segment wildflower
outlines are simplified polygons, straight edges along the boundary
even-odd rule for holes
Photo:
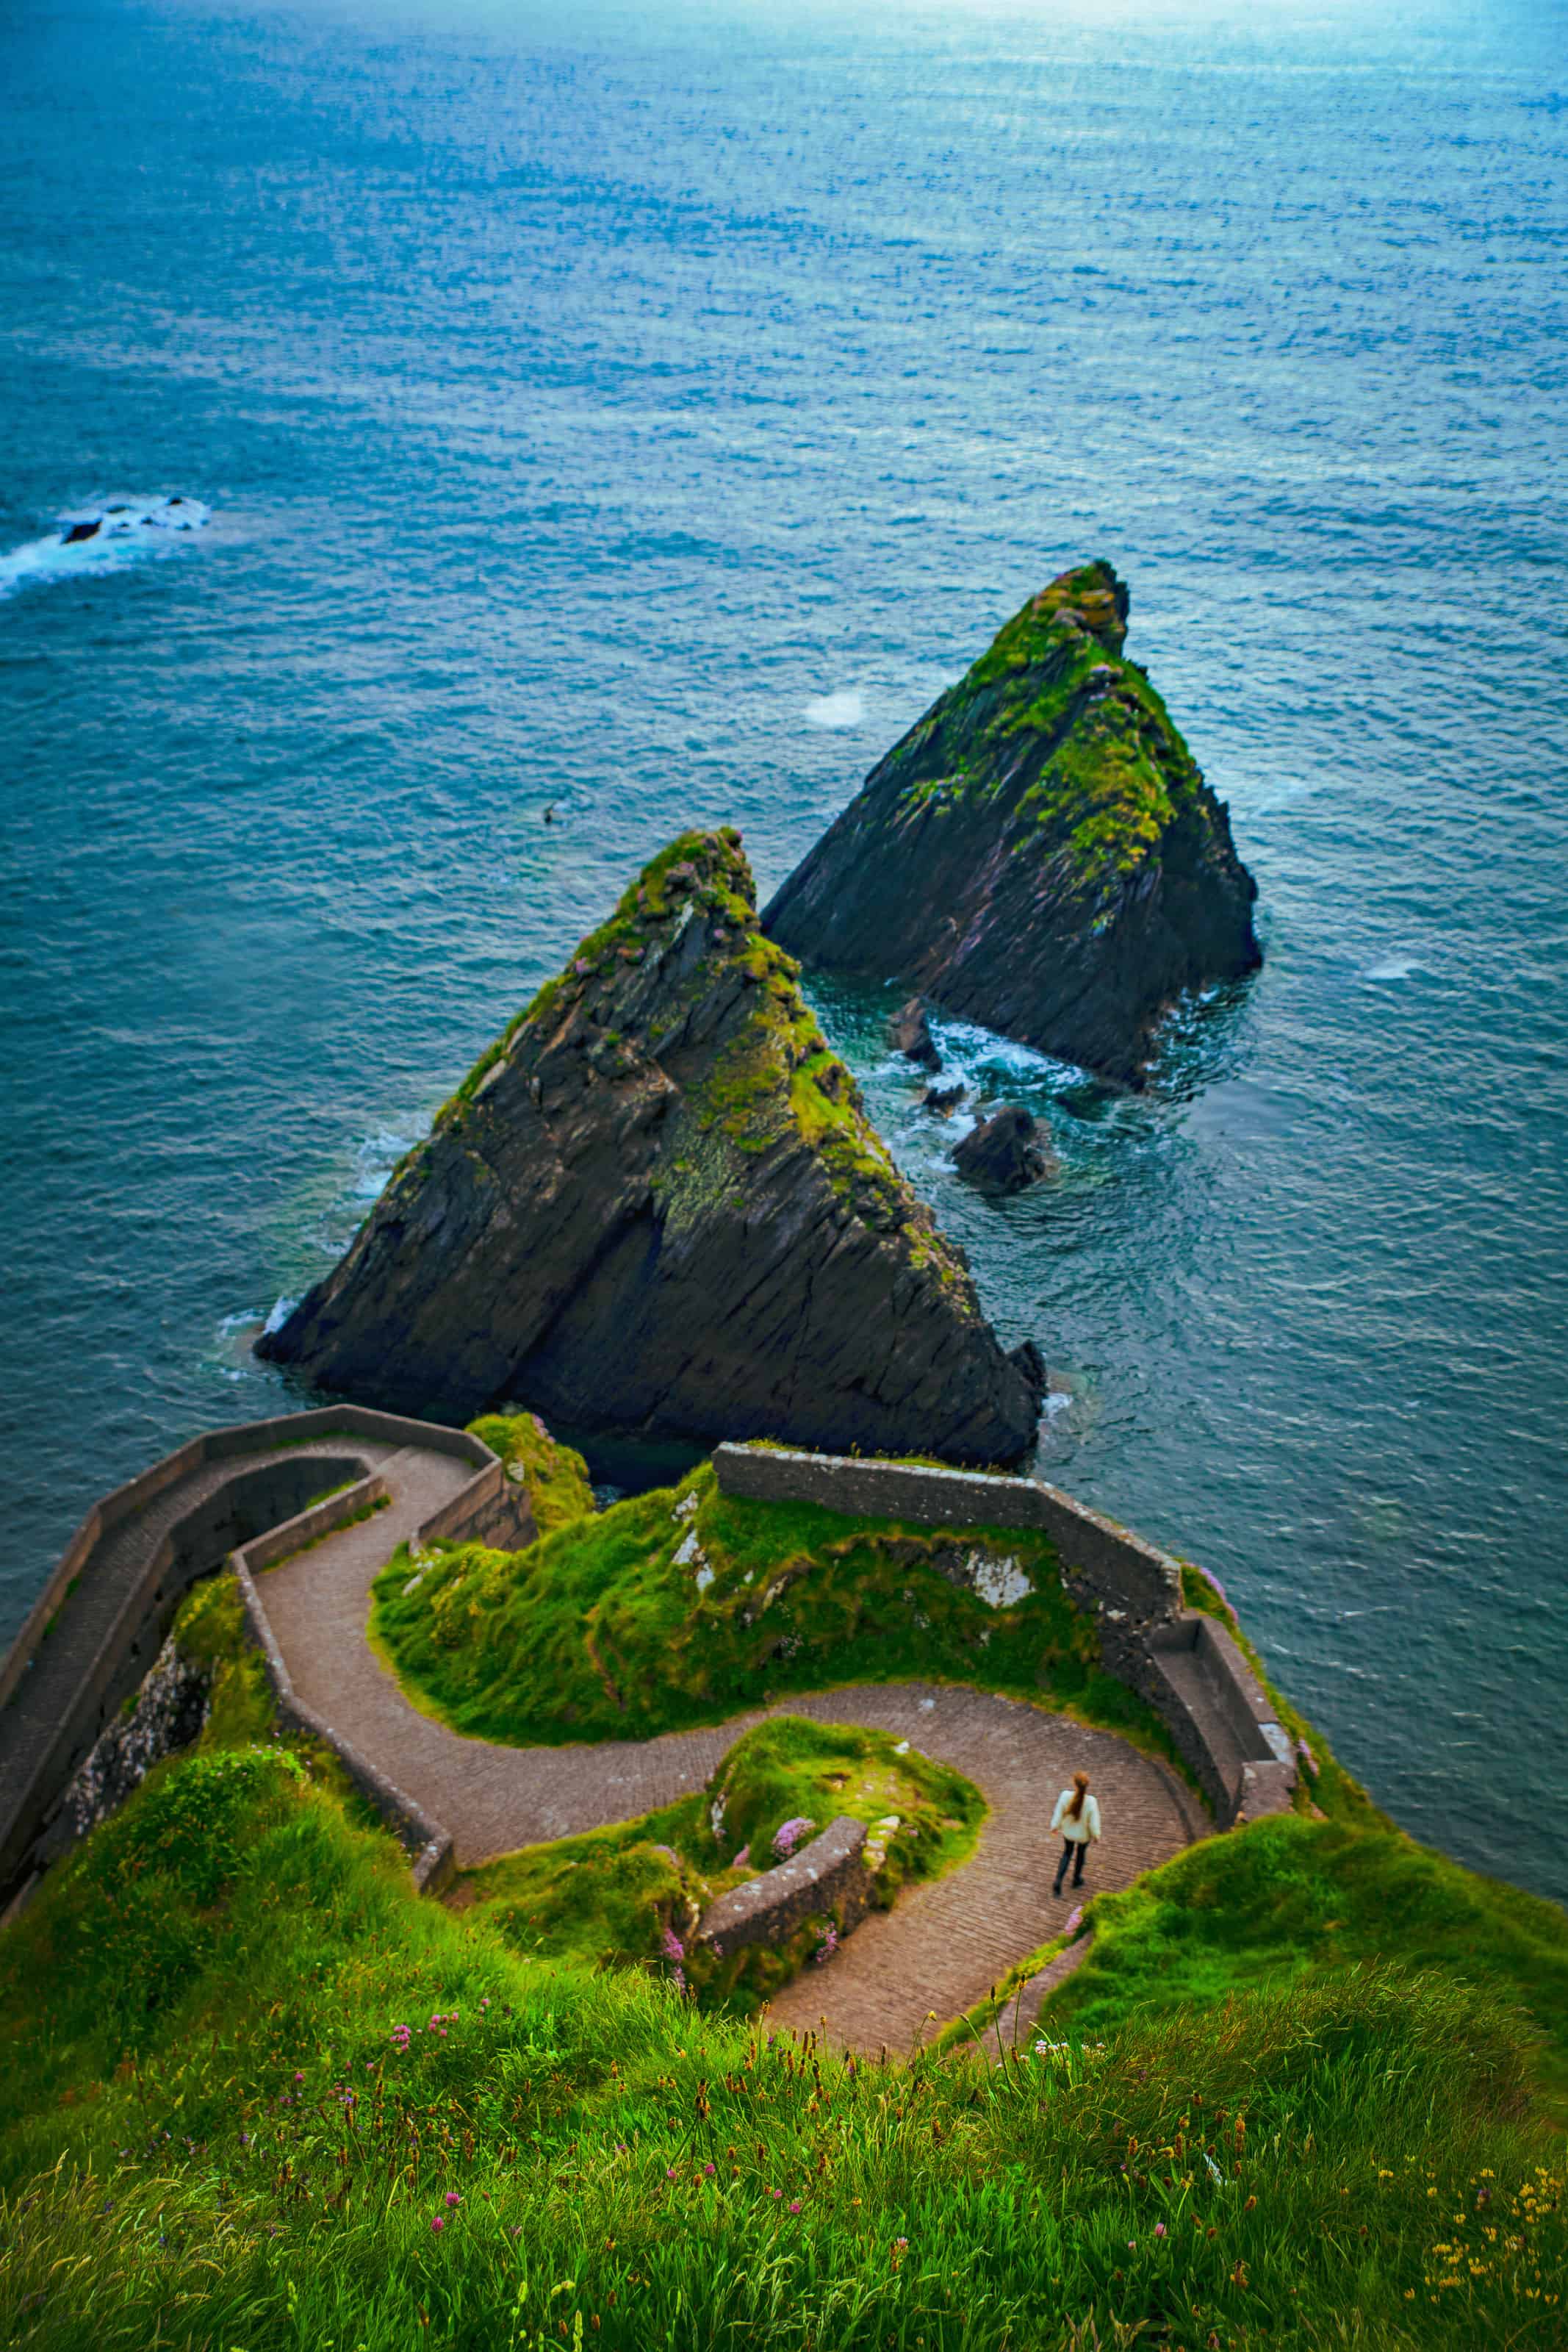
[[[440,2214],[433,2218],[430,2225],[433,2232],[439,2233],[444,2229],[444,2220]]]
[[[833,1955],[839,1945],[839,1937],[835,1927],[830,1924],[823,1939],[813,1955],[815,1965],[823,1966]]]
[[[716,2168],[710,2161],[703,2167],[705,2177],[716,2177]]]
[[[666,2178],[672,2179],[676,2178],[674,2167],[666,2167]]]
[[[665,1958],[678,1966],[685,1958],[685,1946],[670,1927],[666,1925],[662,1931],[661,1948]]]
[[[1129,2241],[1127,2243],[1129,2252],[1136,2252],[1136,2241]]]
[[[1065,1923],[1064,1933],[1074,1934],[1082,1922],[1082,1906],[1074,1907]]]
[[[773,1841],[774,1851],[780,1860],[789,1859],[805,1833],[815,1827],[814,1819],[808,1817],[791,1817],[776,1832]]]
[[[792,2215],[799,2215],[802,2209],[800,2200],[795,2200],[790,2202],[789,2210]]]
[[[894,2244],[897,2249],[904,2250],[907,2248],[909,2242],[906,2236],[901,2235],[894,2240]]]
[[[303,2083],[305,2079],[304,2072],[296,2070],[293,2079],[297,2083]]]
[[[782,2198],[782,2192],[776,2189],[771,2189],[768,2193],[771,2198],[776,2201],[781,2201]]]
[[[750,1851],[748,1843],[736,1853],[732,1867],[738,1868],[750,1867]]]
[[[444,2201],[448,2209],[455,2208],[461,2200],[459,2191],[450,2190],[446,2193]]]
[[[1163,2238],[1166,2233],[1166,2225],[1162,2222],[1155,2224],[1154,2234],[1155,2238]]]

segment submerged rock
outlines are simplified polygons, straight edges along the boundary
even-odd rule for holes
[[[986,654],[875,768],[859,794],[781,887],[764,916],[765,931],[809,962],[870,980],[894,972],[943,1009],[1130,1086],[1141,1085],[1159,1016],[1184,990],[1250,971],[1261,960],[1251,917],[1257,887],[1235,852],[1227,816],[1141,667],[1123,657],[1129,593],[1108,562],[1094,562],[1059,576],[1007,625]]]
[[[942,1117],[950,1116],[963,1099],[966,1090],[962,1081],[946,1087],[931,1086],[925,1088],[921,1099],[922,1108]]]
[[[506,1396],[580,1428],[698,1440],[761,1435],[839,1450],[939,1453],[957,1461],[1015,1461],[1033,1443],[1043,1384],[1035,1350],[1007,1356],[984,1318],[966,1265],[893,1167],[846,1069],[829,1051],[797,987],[798,965],[757,931],[753,882],[737,833],[685,835],[653,862],[616,910],[488,1051],[392,1180],[343,1260],[257,1348],[349,1395],[455,1422]]]
[[[953,1155],[957,1171],[967,1181],[985,1189],[1009,1193],[1019,1192],[1054,1172],[1059,1163],[1050,1142],[1048,1128],[1020,1106],[1006,1104],[975,1128],[956,1147]]]

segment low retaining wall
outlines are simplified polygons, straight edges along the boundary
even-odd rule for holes
[[[476,1475],[417,1532],[422,1543],[465,1534],[499,1534],[505,1541],[531,1514],[488,1447],[467,1433],[345,1403],[220,1429],[197,1437],[94,1505],[68,1544],[0,1668],[0,1899],[28,1873],[37,1842],[79,1767],[121,1705],[149,1672],[186,1590],[242,1547],[256,1569],[303,1547],[386,1494],[384,1483],[351,1448],[356,1437],[395,1450],[413,1446],[472,1462]],[[127,1525],[161,1496],[231,1460],[235,1473],[193,1499],[127,1575]],[[305,1495],[339,1477],[353,1482],[344,1491],[300,1513]],[[340,1438],[344,1452],[304,1451]],[[351,1772],[363,1761],[344,1754]]]
[[[280,1720],[332,1748],[362,1794],[380,1811],[410,1853],[415,1892],[438,1892],[451,1880],[455,1865],[455,1841],[449,1832],[376,1767],[345,1736],[298,1697],[255,1582],[256,1573],[297,1550],[314,1537],[305,1532],[305,1522],[318,1516],[313,1512],[232,1555],[229,1563],[235,1575],[251,1635],[260,1649]]]
[[[1104,1667],[1138,1692],[1162,1717],[1223,1829],[1264,1812],[1289,1810],[1297,1775],[1293,1751],[1266,1695],[1228,1632],[1208,1616],[1184,1609],[1180,1563],[1171,1556],[1044,1481],[762,1446],[724,1444],[713,1457],[720,1491],[748,1499],[812,1503],[837,1513],[963,1528],[1016,1528],[1047,1535],[1062,1561],[1064,1584],[1078,1605],[1097,1618]]]
[[[745,1946],[784,1944],[805,1920],[818,1914],[830,1913],[841,1935],[850,1932],[868,1909],[872,1875],[862,1858],[867,1825],[842,1815],[788,1860],[728,1891],[711,1906],[699,1924],[696,1937],[722,1959]]]

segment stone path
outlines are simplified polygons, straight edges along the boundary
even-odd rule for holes
[[[1058,1846],[1048,1829],[1055,1795],[1076,1768],[1091,1772],[1107,1832],[1091,1862],[1090,1886],[1115,1889],[1176,1852],[1208,1827],[1196,1801],[1174,1775],[1117,1738],[1022,1703],[959,1687],[904,1683],[792,1696],[710,1729],[566,1748],[514,1748],[465,1738],[416,1711],[366,1641],[370,1584],[392,1551],[472,1473],[464,1465],[412,1448],[379,1465],[393,1497],[388,1507],[261,1575],[260,1595],[298,1693],[452,1832],[462,1867],[521,1846],[622,1821],[702,1787],[738,1737],[772,1712],[884,1728],[975,1780],[991,1810],[972,1861],[943,1880],[905,1892],[893,1912],[871,1916],[826,1966],[795,1980],[772,2005],[773,2023],[818,2030],[841,2045],[904,2053],[985,1996],[1012,1964],[1059,1932],[1077,1898],[1051,1893]]]

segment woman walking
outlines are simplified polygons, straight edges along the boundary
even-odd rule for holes
[[[1096,1798],[1090,1792],[1089,1776],[1082,1770],[1074,1773],[1071,1789],[1063,1789],[1058,1798],[1051,1822],[1051,1832],[1061,1832],[1064,1842],[1052,1892],[1058,1898],[1062,1893],[1063,1881],[1070,1861],[1073,1865],[1072,1887],[1076,1889],[1082,1885],[1084,1863],[1089,1844],[1099,1841],[1102,1832],[1100,1812]]]

